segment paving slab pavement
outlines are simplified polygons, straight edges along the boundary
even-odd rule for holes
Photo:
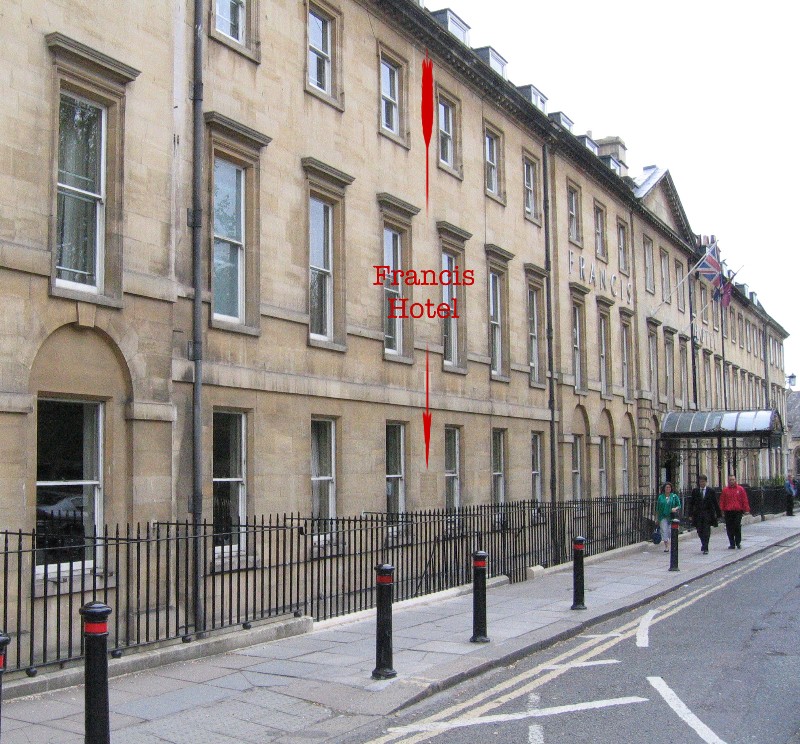
[[[701,555],[695,532],[685,533],[680,539],[680,572],[669,572],[669,556],[659,547],[646,542],[586,559],[585,611],[572,611],[572,565],[533,571],[534,579],[512,585],[496,581],[487,590],[489,644],[472,644],[472,595],[424,598],[396,604],[393,611],[395,679],[379,681],[370,678],[375,664],[375,611],[370,611],[315,624],[311,632],[213,656],[159,667],[110,679],[112,741],[116,744],[224,744],[256,742],[346,742],[351,733],[369,722],[477,674],[508,663],[583,631],[587,626],[634,608],[693,580],[800,535],[800,516],[754,521],[744,527],[742,550],[728,550],[723,528],[713,531],[710,555]],[[2,744],[69,744],[83,741],[83,688],[72,688],[3,702]]]

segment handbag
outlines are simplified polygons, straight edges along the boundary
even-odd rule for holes
[[[662,537],[660,527],[656,526],[652,533],[651,539],[656,546],[662,542]]]

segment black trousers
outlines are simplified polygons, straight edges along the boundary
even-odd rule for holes
[[[742,511],[726,511],[724,515],[727,535],[729,540],[729,546],[739,547],[741,544],[741,524],[743,513]]]
[[[708,549],[712,523],[707,517],[699,517],[696,521],[696,529],[701,542],[701,550],[707,551]]]

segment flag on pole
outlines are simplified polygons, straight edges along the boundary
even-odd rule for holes
[[[698,263],[696,267],[697,272],[705,279],[711,283],[715,288],[719,288],[720,284],[722,269],[718,244],[719,243],[715,242],[708,246],[704,256]]]
[[[723,308],[727,308],[731,301],[734,284],[732,279],[735,274],[730,278],[721,277],[722,282],[721,297],[720,303]]]

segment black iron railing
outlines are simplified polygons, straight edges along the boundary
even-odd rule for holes
[[[288,514],[263,517],[215,534],[212,524],[203,523],[196,534],[190,522],[137,525],[67,539],[49,533],[43,521],[36,532],[1,532],[0,580],[0,627],[13,637],[7,656],[7,670],[33,670],[76,660],[84,654],[77,609],[88,601],[99,600],[111,606],[109,647],[113,652],[179,639],[188,640],[196,635],[294,613],[324,619],[374,607],[374,568],[381,562],[395,566],[395,599],[407,599],[472,582],[472,553],[484,549],[489,555],[489,576],[507,575],[512,582],[524,580],[528,566],[564,563],[571,559],[571,539],[579,534],[587,538],[587,556],[647,539],[650,499],[639,495],[552,504],[529,501],[395,514],[375,513],[321,520]],[[195,564],[204,572],[195,583]],[[203,617],[203,627],[195,627],[196,617]]]

